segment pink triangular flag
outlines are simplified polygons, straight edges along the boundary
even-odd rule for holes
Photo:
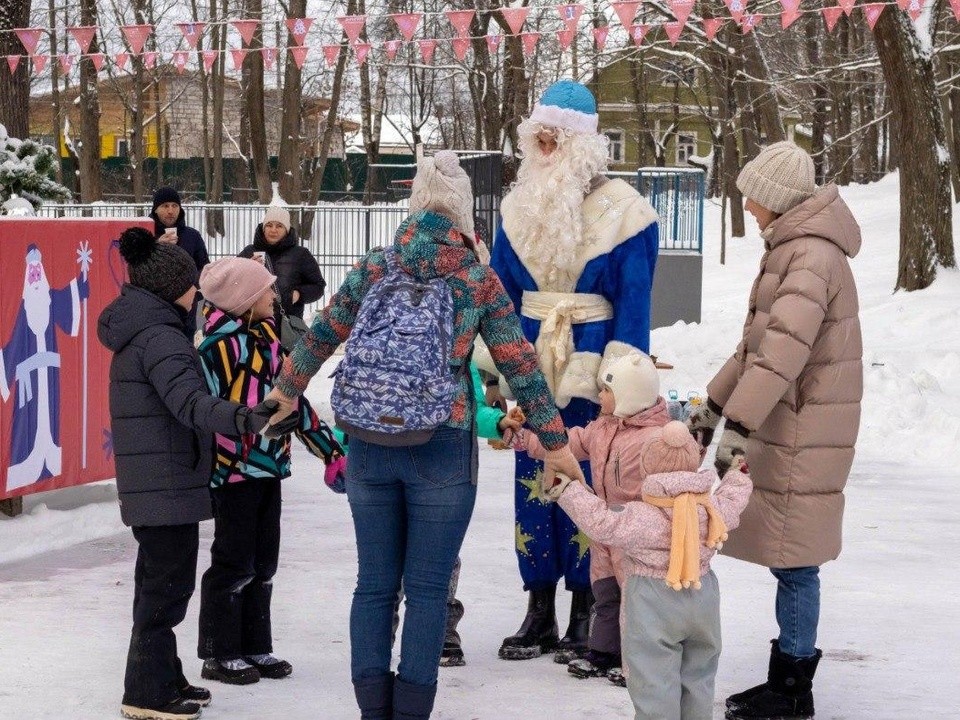
[[[190,49],[195,49],[205,27],[205,23],[201,22],[189,22],[187,23],[175,23],[176,27],[180,30]]]
[[[244,44],[248,46],[252,43],[253,38],[260,23],[260,20],[248,19],[234,20],[230,22],[239,33]]]
[[[738,23],[740,23],[746,11],[746,0],[723,0],[728,9],[733,19]]]
[[[129,54],[125,52],[120,52],[115,57],[115,64],[118,69],[122,71],[125,67],[129,59]]]
[[[412,40],[418,26],[422,17],[422,13],[413,13],[398,13],[389,15],[395,22],[401,34],[408,42]]]
[[[355,15],[351,16],[341,16],[337,18],[352,45],[358,42],[366,20],[366,15]]]
[[[261,53],[264,63],[265,69],[269,71],[273,69],[276,59],[276,55],[277,51],[276,48],[271,47],[269,48],[262,48]]]
[[[73,66],[74,56],[70,54],[60,54],[58,57],[59,65],[61,69],[65,75],[69,75],[70,72]]]
[[[105,55],[102,53],[89,54],[88,56],[94,66],[97,73],[101,71],[105,61]]]
[[[372,47],[370,43],[355,43],[353,48],[358,64],[362,66],[364,63]]]
[[[287,18],[286,25],[290,33],[298,46],[303,46],[303,42],[313,23],[313,18],[306,17],[304,18]]]
[[[782,29],[788,29],[795,21],[801,17],[801,13],[795,10],[784,10],[781,14],[781,23]]]
[[[14,31],[26,50],[28,55],[33,55],[36,51],[40,39],[44,31],[40,28],[16,28]]]
[[[49,57],[48,55],[34,55],[32,56],[34,71],[37,74],[42,73],[46,67]]]
[[[296,64],[299,69],[302,69],[308,52],[309,48],[304,46],[295,46],[287,48],[293,57]]]
[[[678,21],[674,22],[663,23],[663,27],[671,46],[676,46],[684,26],[684,23]]]
[[[566,50],[570,45],[575,35],[575,30],[565,29],[557,32],[558,42],[561,50]]]
[[[188,51],[175,51],[173,54],[173,62],[178,72],[182,74],[188,61]]]
[[[15,73],[19,65],[20,59],[20,55],[7,55],[6,59],[11,76]]]
[[[630,34],[636,46],[640,46],[650,29],[650,24],[634,24],[630,29]]]
[[[97,30],[97,26],[74,26],[68,28],[68,30],[78,45],[81,54],[88,53],[92,42],[95,36]]]
[[[326,62],[331,67],[335,66],[337,62],[340,50],[340,45],[323,45],[322,48]]]
[[[145,67],[149,69],[153,69],[156,64],[158,53],[154,51],[149,51],[142,54],[143,63]]]
[[[609,32],[609,26],[607,25],[593,29],[593,35],[598,50],[603,51],[606,43]]]
[[[384,45],[385,51],[388,61],[394,60],[401,46],[402,41],[395,39],[385,41]]]
[[[530,11],[530,7],[519,7],[517,8],[501,8],[500,11],[508,25],[512,34],[515,35],[519,33]]]
[[[762,16],[759,14],[749,14],[744,16],[741,22],[741,32],[745,35],[751,32],[762,20]]]
[[[498,34],[489,34],[485,37],[488,50],[492,53],[497,53],[500,45],[502,36]]]
[[[822,13],[825,19],[828,32],[832,32],[834,29],[840,17],[843,13],[843,9],[838,6],[831,7],[822,8]]]
[[[471,45],[471,42],[469,38],[459,38],[453,38],[451,42],[454,55],[458,61],[464,61],[467,53]]]
[[[784,10],[790,12],[797,12],[801,3],[801,0],[779,0]]]
[[[721,18],[704,18],[703,23],[704,30],[708,41],[713,41],[715,38],[719,30],[725,22],[725,19]]]
[[[849,17],[851,16],[856,2],[856,0],[837,0],[838,6],[842,8],[845,14]]]
[[[874,27],[885,7],[885,3],[871,3],[860,6],[865,16],[869,28],[872,31]]]
[[[230,51],[233,63],[234,70],[240,71],[248,51],[245,49],[231,49]]]
[[[526,32],[520,34],[524,56],[529,56],[533,54],[535,50],[540,37],[540,32]]]
[[[675,16],[677,21],[683,25],[686,23],[693,9],[695,0],[671,0],[670,5],[672,11]]]
[[[627,0],[629,1],[617,2],[611,4],[622,25],[626,28],[631,28],[633,24],[633,20],[640,4],[637,0]]]
[[[956,20],[960,23],[960,0],[949,0],[950,5]]]
[[[209,73],[217,58],[218,54],[217,50],[205,50],[202,54],[203,66],[205,71]]]
[[[561,18],[565,25],[565,29],[571,32],[575,32],[584,8],[582,4],[577,3],[573,4],[567,4],[555,6]]]
[[[435,39],[425,39],[417,41],[418,43],[422,59],[425,64],[431,64],[432,62],[437,42]]]
[[[475,10],[453,10],[451,11],[446,11],[445,14],[458,37],[466,37],[469,32],[469,28],[475,15]]]
[[[902,10],[905,10],[910,16],[912,20],[916,21],[923,11],[925,3],[925,0],[898,0],[898,4]]]
[[[151,25],[144,24],[142,25],[134,25],[122,26],[122,30],[133,54],[140,54],[145,44],[153,29]]]

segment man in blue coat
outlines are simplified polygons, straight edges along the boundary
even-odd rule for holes
[[[629,352],[649,351],[651,290],[659,243],[657,216],[650,204],[627,182],[605,178],[609,141],[599,132],[595,98],[584,85],[563,79],[549,87],[518,131],[521,162],[516,182],[502,203],[502,221],[493,248],[491,265],[498,273],[518,312],[527,338],[535,344],[542,367],[567,427],[585,425],[599,413],[597,378],[608,364]],[[586,650],[592,594],[597,594],[598,619],[619,613],[619,593],[614,577],[592,585],[587,539],[558,506],[541,503],[535,491],[542,465],[519,451],[516,456],[516,550],[525,590],[530,593],[528,612],[518,633],[505,639],[499,653],[503,659],[528,659],[559,647],[569,658]],[[556,586],[562,576],[573,595],[569,631],[559,639],[554,606]],[[619,655],[619,641],[611,639],[610,654]]]

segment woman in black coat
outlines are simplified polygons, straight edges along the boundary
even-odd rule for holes
[[[305,304],[318,301],[323,295],[326,284],[317,261],[308,249],[300,245],[296,230],[291,227],[289,211],[279,206],[270,205],[267,209],[262,223],[257,227],[253,244],[247,246],[238,254],[242,257],[253,257],[255,252],[265,252],[265,261],[268,268],[277,278],[278,293],[283,311],[288,315],[303,318]]]

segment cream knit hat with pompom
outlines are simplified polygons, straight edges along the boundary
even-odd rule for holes
[[[438,151],[433,157],[424,157],[418,161],[417,173],[413,181],[409,206],[411,214],[424,210],[433,211],[452,220],[456,229],[466,236],[472,248],[474,239],[474,221],[473,216],[474,202],[470,178],[460,165],[457,155],[449,150]]]

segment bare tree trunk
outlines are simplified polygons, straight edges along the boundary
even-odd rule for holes
[[[166,185],[165,178],[164,158],[166,154],[163,139],[163,123],[161,83],[161,71],[153,70],[154,79],[150,88],[153,105],[153,123],[156,142],[156,161],[153,187],[158,188]],[[147,7],[147,16],[149,24],[156,26],[156,18],[154,12],[154,5],[151,1]],[[156,35],[154,32],[147,41],[154,51],[159,51]]]
[[[50,64],[51,76],[51,98],[53,110],[52,117],[53,145],[56,151],[55,177],[58,183],[63,183],[62,160],[61,148],[63,143],[63,120],[60,96],[60,68],[56,56],[58,45],[56,7],[55,0],[49,0],[48,11],[50,34],[51,60]]]
[[[244,106],[249,124],[250,144],[249,150],[250,164],[258,195],[259,202],[263,204],[269,203],[272,197],[272,192],[264,106],[264,65],[261,50],[263,46],[263,13],[262,0],[245,0],[244,18],[261,20],[243,63],[244,93]]]
[[[780,111],[778,95],[774,83],[760,80],[751,80],[749,84],[749,92],[757,119],[766,139],[767,144],[785,140],[786,136]],[[756,33],[750,33],[742,38],[742,47],[744,68],[751,78],[770,78],[771,74]]]
[[[302,96],[301,71],[289,53],[285,53],[285,67],[282,100],[281,132],[278,163],[279,186],[281,195],[287,203],[298,204],[302,202],[301,192],[302,178],[300,159],[301,113]],[[306,14],[306,0],[290,0],[288,12],[290,18],[303,18]],[[289,35],[288,47],[293,47],[295,40]]]
[[[813,110],[811,120],[811,153],[814,163],[816,181],[818,185],[824,183],[825,173],[825,129],[829,104],[827,88],[824,82],[816,81],[812,89],[813,97],[812,102]],[[811,69],[822,67],[822,23],[807,22],[805,26],[806,40],[806,57],[808,65]]]
[[[209,126],[210,122],[209,112],[210,108],[210,91],[208,77],[202,58],[203,52],[203,38],[197,41],[196,50],[199,63],[199,75],[201,87],[201,105],[202,161],[204,177],[204,199],[208,199],[212,184],[211,151],[210,130]],[[200,16],[196,0],[191,0],[192,18],[193,22],[200,22]],[[208,234],[213,234],[214,230],[212,218],[208,213],[206,220],[206,230]]]
[[[923,48],[915,26],[904,13],[884,12],[878,20],[874,32],[879,58],[892,100],[894,133],[898,138],[898,145],[911,148],[901,156],[900,191],[900,256],[896,289],[915,290],[927,287],[935,280],[937,266],[956,267],[952,234],[952,212],[949,159],[945,141],[945,131],[935,84],[933,66],[929,51]]]
[[[212,66],[211,85],[213,118],[212,119],[212,149],[213,153],[212,172],[212,184],[208,194],[208,200],[213,203],[223,203],[224,181],[223,147],[224,139],[223,125],[224,107],[224,85],[226,50],[225,38],[226,34],[226,26],[219,23],[220,18],[227,18],[227,0],[220,0],[223,9],[218,8],[217,0],[210,0],[210,23],[212,27],[211,48],[217,52],[217,58]],[[222,217],[216,228],[219,234],[223,234]]]
[[[960,158],[960,82],[954,81],[946,98],[949,107],[948,114],[950,118],[949,132],[950,138],[950,152],[955,161],[951,163],[954,198],[960,199],[960,162],[956,161]],[[945,63],[948,74],[952,77],[960,74],[960,53],[955,52],[949,61]]]
[[[852,157],[852,94],[848,83],[842,82],[838,80],[831,83],[832,107],[832,132],[835,139],[830,148],[831,167],[830,172],[835,183],[842,186],[849,185],[853,178]],[[832,61],[839,64],[848,60],[850,56],[849,49],[850,22],[847,17],[842,16],[834,33],[835,41],[832,45]]]
[[[29,64],[22,58],[14,74],[5,71],[0,74],[0,124],[4,125],[11,137],[26,138],[29,134],[29,121],[28,116],[30,83],[29,78]],[[0,13],[0,56],[13,55],[20,55],[23,50],[19,40],[11,29],[29,26],[31,0],[4,0],[5,7]]]
[[[80,201],[85,204],[102,199],[101,181],[100,110],[97,82],[97,72],[90,57],[80,56],[80,83],[79,87],[80,127],[79,167],[80,189]],[[96,0],[80,0],[80,25],[85,26],[95,26],[99,25]],[[95,52],[99,47],[99,40],[95,39],[92,45]]]

